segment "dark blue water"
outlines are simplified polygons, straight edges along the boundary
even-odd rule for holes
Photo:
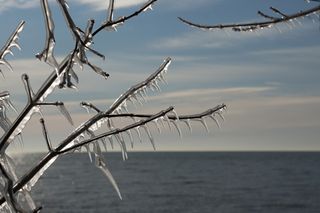
[[[122,202],[117,196],[110,184],[102,174],[90,163],[86,154],[76,154],[62,157],[50,168],[33,189],[33,195],[37,203],[43,205],[44,212],[67,213],[75,212],[110,213],[151,213],[190,213],[194,212],[207,213],[246,213],[250,212],[281,213],[320,213],[320,153],[224,153],[130,153],[128,162],[122,162],[120,154],[116,153],[106,154],[110,168],[120,188],[123,198]],[[24,158],[30,160],[40,155]],[[27,161],[23,161],[20,165],[25,165]]]

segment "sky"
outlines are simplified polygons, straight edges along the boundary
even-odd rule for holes
[[[170,56],[173,60],[166,77],[169,84],[161,86],[162,92],[149,92],[148,102],[142,106],[130,106],[130,111],[148,113],[157,112],[170,106],[174,106],[178,114],[190,114],[204,111],[221,103],[227,104],[228,108],[221,130],[217,128],[213,122],[207,120],[210,132],[206,132],[199,122],[192,123],[194,128],[192,135],[182,123],[182,140],[175,131],[164,129],[162,135],[152,128],[158,151],[320,151],[320,86],[319,82],[320,30],[319,14],[303,19],[290,25],[284,24],[278,25],[278,29],[267,29],[251,33],[239,33],[221,30],[205,31],[188,26],[177,20],[178,16],[203,24],[212,24],[242,22],[263,20],[257,14],[258,9],[272,15],[268,7],[273,6],[290,14],[317,5],[317,3],[307,3],[302,0],[272,0],[268,1],[244,0],[235,1],[229,0],[181,0],[177,1],[159,0],[152,9],[128,21],[115,32],[104,31],[96,36],[93,47],[107,57],[105,61],[90,54],[90,61],[101,67],[111,75],[106,81],[86,67],[83,71],[76,69],[80,79],[78,90],[55,90],[47,101],[63,100],[70,111],[77,126],[90,117],[78,104],[82,101],[87,101],[95,104],[102,109],[107,109],[118,96],[131,86],[143,80],[156,70],[166,57]],[[10,90],[12,101],[18,110],[22,110],[26,102],[26,97],[20,77],[23,73],[28,73],[33,89],[36,91],[53,70],[49,66],[38,60],[33,56],[44,48],[45,32],[42,14],[38,0],[0,0],[0,47],[4,44],[10,34],[21,20],[26,20],[26,25],[19,41],[23,51],[14,50],[15,57],[7,56],[8,60],[14,69],[13,73],[1,66],[5,78],[0,79],[0,91]],[[103,0],[69,0],[70,12],[79,28],[84,28],[89,18],[95,18],[97,26],[105,20],[108,1]],[[35,115],[23,132],[24,143],[15,142],[9,150],[16,152],[46,151],[46,147],[39,122],[39,116]],[[60,62],[73,47],[72,36],[55,1],[49,1],[55,22],[56,44],[55,55]],[[73,129],[54,107],[43,109],[52,143],[57,144]],[[116,0],[115,18],[129,14],[139,8],[146,1],[140,0]],[[153,151],[145,134],[143,144],[137,143],[134,151]],[[9,111],[10,119],[14,120],[16,115]]]

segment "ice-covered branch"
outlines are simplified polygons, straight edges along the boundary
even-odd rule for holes
[[[55,27],[50,8],[48,2],[48,0],[41,0],[40,2],[42,7],[43,15],[45,20],[46,34],[45,48],[42,52],[37,54],[36,57],[40,60],[42,60],[51,66],[56,70],[58,76],[58,72],[59,66],[54,56],[55,39],[54,34],[54,29]]]
[[[2,164],[4,162],[0,162],[0,171],[1,176],[0,181],[1,179],[0,190],[1,194],[3,195],[5,199],[10,210],[10,211],[18,213],[25,213],[27,212],[23,210],[19,203],[16,199],[13,192],[13,181],[12,179]]]
[[[99,113],[103,112],[91,103],[86,102],[82,102],[81,101],[80,106],[84,107],[87,111],[89,114],[89,109],[91,109],[97,112],[98,113]]]
[[[105,56],[97,51],[92,49],[83,41],[81,37],[81,33],[84,32],[78,27],[77,27],[72,18],[68,10],[68,5],[67,5],[65,0],[57,0],[58,3],[62,11],[69,29],[70,29],[71,32],[76,42],[78,42],[93,53],[102,58],[105,59]]]
[[[135,100],[139,102],[138,96],[142,96],[140,97],[146,96],[146,91],[149,87],[156,90],[160,90],[159,85],[158,87],[158,82],[165,81],[164,79],[164,75],[167,71],[169,66],[171,63],[171,58],[169,57],[164,60],[164,61],[158,69],[151,75],[145,80],[133,86],[119,97],[111,106],[108,110],[106,114],[110,114],[114,112],[117,113],[121,112],[123,108],[126,112],[127,101],[131,101]]]
[[[234,31],[252,31],[267,28],[269,28],[281,23],[289,23],[296,20],[300,18],[307,17],[313,15],[319,17],[320,7],[320,6],[315,6],[315,7],[289,15],[285,14],[278,9],[274,8],[275,7],[270,7],[271,10],[278,15],[282,16],[280,17],[276,17],[270,16],[265,14],[258,10],[258,14],[267,19],[269,21],[253,22],[243,23],[227,24],[207,25],[197,24],[180,17],[179,18],[181,21],[189,25],[194,27],[199,28],[206,30],[223,29],[231,29]]]
[[[7,91],[3,91],[5,92],[1,92],[0,95],[0,105],[2,105],[12,109],[13,111],[17,113],[17,111],[13,104],[12,103],[10,99],[10,93]]]
[[[66,153],[90,143],[96,141],[100,139],[105,138],[111,135],[116,135],[125,132],[134,128],[142,126],[152,121],[164,116],[170,112],[174,109],[173,107],[169,107],[168,109],[161,111],[158,113],[146,118],[146,119],[138,121],[123,128],[119,129],[117,128],[105,133],[103,133],[87,140],[85,140],[66,149],[64,149],[58,152],[60,154]]]
[[[107,152],[107,140],[113,146],[113,142],[117,142],[121,149],[122,155],[124,160],[128,158],[127,151],[127,142],[130,141],[132,147],[135,140],[131,132],[135,131],[141,141],[141,129],[144,129],[154,149],[156,148],[152,133],[149,127],[150,123],[154,123],[158,126],[158,122],[167,122],[170,128],[172,122],[181,136],[181,131],[178,124],[180,122],[200,121],[207,128],[205,119],[210,117],[220,126],[216,116],[223,118],[222,112],[225,107],[224,103],[202,113],[187,115],[177,115],[172,106],[155,114],[144,114],[128,113],[127,102],[140,102],[146,98],[148,90],[160,91],[160,82],[166,83],[164,76],[171,62],[171,58],[166,58],[156,71],[143,81],[131,87],[124,93],[106,110],[101,110],[93,104],[84,101],[80,105],[97,113],[76,128],[60,142],[51,143],[48,129],[41,113],[41,108],[55,106],[61,113],[72,125],[73,121],[70,114],[66,108],[64,103],[60,101],[52,102],[45,102],[46,97],[53,92],[56,87],[62,88],[66,86],[70,88],[75,88],[72,78],[78,83],[79,79],[73,68],[77,63],[82,69],[84,64],[88,66],[96,73],[106,78],[110,76],[100,68],[90,62],[86,53],[91,52],[104,59],[104,55],[91,48],[94,36],[104,29],[116,30],[117,26],[149,9],[158,0],[150,0],[143,4],[141,8],[126,16],[114,20],[114,0],[110,0],[105,22],[94,31],[95,20],[89,19],[85,30],[80,29],[76,24],[70,13],[65,0],[57,0],[71,34],[74,39],[74,47],[59,64],[54,57],[55,39],[55,26],[48,0],[40,0],[45,24],[46,37],[44,50],[37,55],[38,59],[42,60],[55,69],[37,91],[33,91],[26,73],[22,77],[28,100],[26,105],[13,122],[8,119],[6,111],[8,107],[15,110],[9,99],[9,92],[0,92],[0,127],[5,131],[0,141],[0,187],[1,191],[0,206],[1,211],[8,207],[8,212],[38,212],[41,208],[36,208],[29,192],[33,186],[43,174],[55,161],[61,155],[85,148],[89,154],[90,160],[94,161],[95,166],[106,176],[118,194],[122,198],[119,188],[108,168],[101,149],[101,143]],[[14,167],[6,153],[6,149],[16,137],[21,134],[31,117],[37,111],[41,116],[40,120],[42,133],[48,149],[47,154],[28,171],[19,178],[15,174]],[[20,49],[17,43],[18,36],[25,23],[21,22],[0,52],[0,63],[5,65],[12,69],[10,65],[4,58],[8,53],[12,54],[11,48],[15,46]],[[121,127],[114,119],[125,117],[133,119]],[[19,196],[23,198],[27,204],[27,209],[22,205],[24,201],[18,200]]]
[[[22,31],[24,27],[25,23],[25,21],[21,21],[20,23],[11,35],[5,44],[0,51],[0,65],[5,65],[9,70],[13,71],[12,67],[5,58],[6,55],[9,54],[13,55],[12,48],[15,47],[21,50],[21,49],[18,43],[19,35]],[[3,76],[4,76],[1,70],[0,68],[0,71]]]
[[[105,29],[109,29],[111,28],[116,29],[117,26],[121,25],[126,21],[134,17],[139,15],[139,14],[148,10],[148,9],[152,9],[152,5],[158,0],[150,0],[144,4],[140,9],[127,16],[125,16],[121,17],[116,20],[112,21],[111,22],[109,18],[110,12],[108,15],[106,22],[103,23],[99,28],[95,30],[92,34],[94,36],[102,30]],[[110,8],[110,4],[114,1],[110,0],[109,6]],[[113,14],[113,13],[114,12],[110,13]]]

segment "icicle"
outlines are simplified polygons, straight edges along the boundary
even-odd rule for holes
[[[144,128],[147,134],[152,145],[154,150],[156,150],[156,146],[155,145],[154,140],[149,130],[148,126],[144,125],[142,127]]]
[[[114,149],[114,143],[112,137],[113,136],[109,136],[107,137],[110,143],[112,149]]]
[[[141,98],[142,99],[145,104],[147,101],[143,95],[142,92],[142,90],[139,90],[137,93]]]
[[[128,159],[127,150],[126,145],[123,138],[121,134],[117,134],[116,136],[115,134],[115,137],[119,144],[121,148],[122,154],[123,159],[124,161]]]
[[[161,92],[161,88],[159,86],[157,81],[155,79],[154,84],[154,85],[158,92]]]
[[[220,118],[224,121],[225,121],[225,119],[222,113],[223,112],[219,110],[219,112],[218,110],[216,114],[218,114]]]
[[[177,130],[180,138],[182,138],[182,134],[181,130],[177,121],[175,120],[176,121],[172,121],[172,122]]]
[[[100,140],[102,144],[103,145],[106,152],[109,151],[107,149],[107,145],[105,139],[103,138]]]
[[[110,130],[113,130],[114,128],[114,124],[111,118],[108,118],[107,121],[107,125]]]
[[[170,130],[172,130],[170,123],[170,120],[167,115],[164,115],[164,119],[167,123]]]
[[[161,133],[161,129],[158,123],[158,119],[154,120],[151,122],[155,123],[156,126],[159,133],[160,135]]]
[[[132,134],[130,130],[127,130],[126,133],[128,134],[130,141],[132,150],[134,147],[134,140]]]
[[[209,132],[209,130],[204,117],[202,117],[202,118],[198,120],[200,123],[201,121],[201,123],[205,128],[208,134]]]
[[[164,76],[161,72],[159,76],[159,77],[162,82],[166,85],[168,85],[168,83],[164,77]]]
[[[159,119],[159,120],[163,128],[165,128],[164,121],[163,122],[164,118],[162,117],[160,118]]]
[[[111,173],[108,169],[106,165],[102,159],[100,157],[99,159],[98,168],[103,172],[108,179],[112,185],[113,187],[116,191],[120,199],[122,200],[122,197],[119,189],[118,186]]]
[[[146,86],[150,89],[151,89],[152,92],[154,92],[158,89],[154,86],[153,82],[151,82]]]
[[[130,96],[132,96],[134,100],[140,104],[142,107],[143,104],[142,103],[136,95],[137,94],[133,94]]]
[[[94,163],[96,167],[98,167],[99,159],[100,158],[102,158],[101,154],[101,150],[99,146],[98,147],[98,143],[93,143],[93,153],[95,158],[95,162]]]
[[[126,100],[130,102],[130,103],[136,107],[136,106],[132,99],[130,98],[132,97],[128,97]]]
[[[71,116],[65,106],[64,103],[60,102],[57,106],[62,115],[66,118],[71,125],[74,126],[74,124]]]
[[[84,146],[87,151],[91,164],[93,162],[90,148],[89,144],[85,144]]]
[[[140,127],[137,127],[133,129],[136,131],[138,138],[141,144],[142,142],[141,134],[139,128]]]
[[[188,120],[183,120],[187,126],[190,132],[191,134],[192,132],[192,127],[190,121],[190,119],[186,119]]]
[[[147,98],[148,97],[147,92],[146,86],[144,86],[141,90],[141,91],[145,98]]]
[[[220,130],[221,127],[219,122],[214,116],[214,114],[213,114],[209,116],[216,124]]]
[[[127,106],[127,104],[126,99],[121,106],[124,110],[124,111],[128,113],[129,112]]]

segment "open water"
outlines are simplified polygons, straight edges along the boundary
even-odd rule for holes
[[[45,174],[33,189],[32,194],[38,204],[43,206],[43,212],[54,213],[203,213],[253,213],[257,212],[268,213],[320,213],[320,153],[260,152],[250,152],[172,153],[129,153],[129,160],[123,163],[120,153],[107,153],[106,158],[110,169],[120,188],[123,198],[122,202],[117,196],[111,185],[98,169],[91,164],[87,154],[75,154],[61,157]],[[25,169],[29,162],[41,156],[38,154],[24,156],[18,163],[21,170]]]

